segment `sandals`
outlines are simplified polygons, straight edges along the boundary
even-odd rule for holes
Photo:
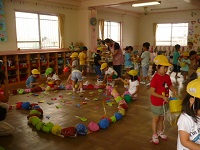
[[[159,145],[159,141],[157,133],[156,135],[155,133],[152,137],[152,138],[150,142],[152,142],[157,145],[158,143]]]
[[[160,130],[157,134],[159,135],[157,136],[164,140],[167,140],[169,138],[161,131]]]

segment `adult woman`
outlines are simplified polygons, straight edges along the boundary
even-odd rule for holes
[[[123,62],[124,64],[124,59],[122,51],[119,44],[116,42],[115,43],[112,39],[108,39],[108,38],[104,40],[105,43],[108,47],[108,49],[113,57],[113,68],[117,73],[119,78],[120,76],[121,78],[121,71]]]

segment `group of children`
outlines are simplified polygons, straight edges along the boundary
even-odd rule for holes
[[[150,82],[150,90],[151,110],[153,114],[152,123],[152,137],[151,141],[155,144],[159,144],[159,138],[166,140],[168,137],[164,133],[164,119],[165,113],[168,108],[169,99],[169,89],[173,92],[175,96],[177,96],[177,92],[175,88],[172,84],[170,77],[167,73],[169,67],[172,66],[166,56],[162,55],[158,55],[154,58],[154,62],[157,70]],[[199,133],[200,126],[199,122],[200,114],[200,80],[199,78],[190,82],[187,86],[186,90],[188,94],[184,99],[182,105],[183,109],[177,124],[178,126],[178,133],[177,148],[178,150],[189,149],[200,149],[200,131]],[[131,69],[131,63],[126,63],[127,75],[129,76],[129,80],[125,80],[121,78],[118,79],[128,85],[128,90],[123,94],[128,94],[135,98],[136,98],[139,91],[138,70],[136,69]],[[78,68],[78,53],[72,53],[71,58],[72,58],[71,73],[68,79],[72,80],[73,87],[73,91],[75,91],[75,84],[78,80],[80,82],[79,87],[81,93],[83,83],[82,72]],[[8,99],[8,93],[5,85],[4,90],[4,94],[0,93],[0,135],[4,135],[1,132],[3,127],[9,127],[9,133],[13,133],[13,127],[4,123],[4,120],[9,107],[2,102],[6,102]],[[115,79],[118,75],[116,71],[106,63],[100,63],[99,53],[101,53],[97,50],[97,54],[95,61],[95,69],[99,71],[100,70],[105,72],[104,81],[108,81],[108,78]],[[144,51],[140,58],[142,60],[146,61],[142,62],[143,73],[148,71],[148,65],[147,60],[151,58],[149,58],[149,53],[147,53],[149,45],[148,43],[143,43]],[[36,82],[37,76],[41,73],[36,69],[32,69],[32,75],[27,79],[26,86],[29,88],[35,86],[40,83]],[[178,61],[186,63],[181,68],[183,75],[187,75],[188,67],[190,63],[188,59],[188,52],[184,52],[182,58]],[[47,69],[46,72],[47,77],[47,81],[53,80],[56,85],[60,85],[60,80],[57,75],[53,74],[53,69]],[[4,85],[5,77],[1,71],[0,73],[0,82],[1,86]],[[132,49],[131,47],[126,47],[126,53],[130,53]],[[131,60],[130,55],[125,53],[127,61]],[[173,61],[174,70],[178,62]],[[99,78],[103,79],[102,73],[98,73]],[[177,51],[181,48],[177,44],[175,47]],[[180,57],[179,54],[175,53],[174,58]],[[81,64],[84,65],[84,63]],[[81,67],[84,68],[84,66]]]

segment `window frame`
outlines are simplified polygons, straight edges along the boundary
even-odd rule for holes
[[[37,49],[38,50],[54,49],[58,49],[60,48],[59,46],[60,40],[59,25],[59,21],[58,24],[58,47],[52,48],[48,48],[53,46],[51,46],[42,48],[42,44],[41,33],[40,21],[41,23],[40,15],[55,16],[58,18],[58,14],[49,13],[37,12],[31,11],[15,10],[15,22],[16,36],[16,40],[17,44],[16,42],[18,48],[25,50]],[[29,13],[36,14],[38,17],[38,35],[39,41],[23,41],[18,41],[17,36],[17,30],[16,17],[17,19],[16,14],[16,12],[25,13]],[[22,48],[18,47],[18,43],[33,43],[36,42],[36,43],[38,42],[39,46],[38,48]]]
[[[155,33],[156,38],[154,39],[156,39],[155,44],[157,46],[173,46],[175,45],[173,39],[174,38],[180,37],[178,36],[173,36],[173,30],[175,29],[172,29],[177,27],[172,25],[179,24],[187,24],[187,33],[186,31],[187,36],[186,34],[186,40],[185,38],[186,42],[184,44],[182,43],[175,43],[177,44],[181,44],[183,46],[187,46],[188,38],[188,32],[189,28],[188,30],[189,24],[188,22],[180,22],[182,23],[178,22],[176,23],[158,23],[157,26],[158,29],[158,26],[159,24],[162,25],[160,24],[165,25],[170,25],[170,40],[168,41],[159,41],[157,35],[157,30],[158,30],[157,28],[156,30],[156,35]],[[163,42],[169,43],[171,44],[158,44],[156,43],[161,42],[165,43]],[[186,27],[186,26],[181,25],[183,26],[181,27]]]

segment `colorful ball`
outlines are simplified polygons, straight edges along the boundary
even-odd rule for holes
[[[114,114],[116,118],[116,120],[119,120],[124,116],[120,113],[118,112]]]
[[[99,128],[98,124],[94,122],[90,122],[88,126],[88,129],[93,132],[100,130],[99,129]]]
[[[128,95],[124,95],[124,100],[128,103],[130,103],[132,101],[132,97],[131,96],[127,94]]]
[[[24,102],[21,104],[21,108],[27,110],[29,110],[31,107],[30,102]]]
[[[77,124],[76,126],[77,134],[82,135],[86,135],[88,131],[87,127],[83,124]]]
[[[105,129],[109,127],[110,121],[106,118],[102,119],[101,119],[98,124],[100,128]]]
[[[77,133],[77,131],[75,127],[70,127],[66,128],[63,128],[61,131],[61,135],[63,135],[65,137],[76,137]]]
[[[111,122],[113,122],[113,123],[117,121],[115,116],[112,116],[111,118],[110,116]]]

